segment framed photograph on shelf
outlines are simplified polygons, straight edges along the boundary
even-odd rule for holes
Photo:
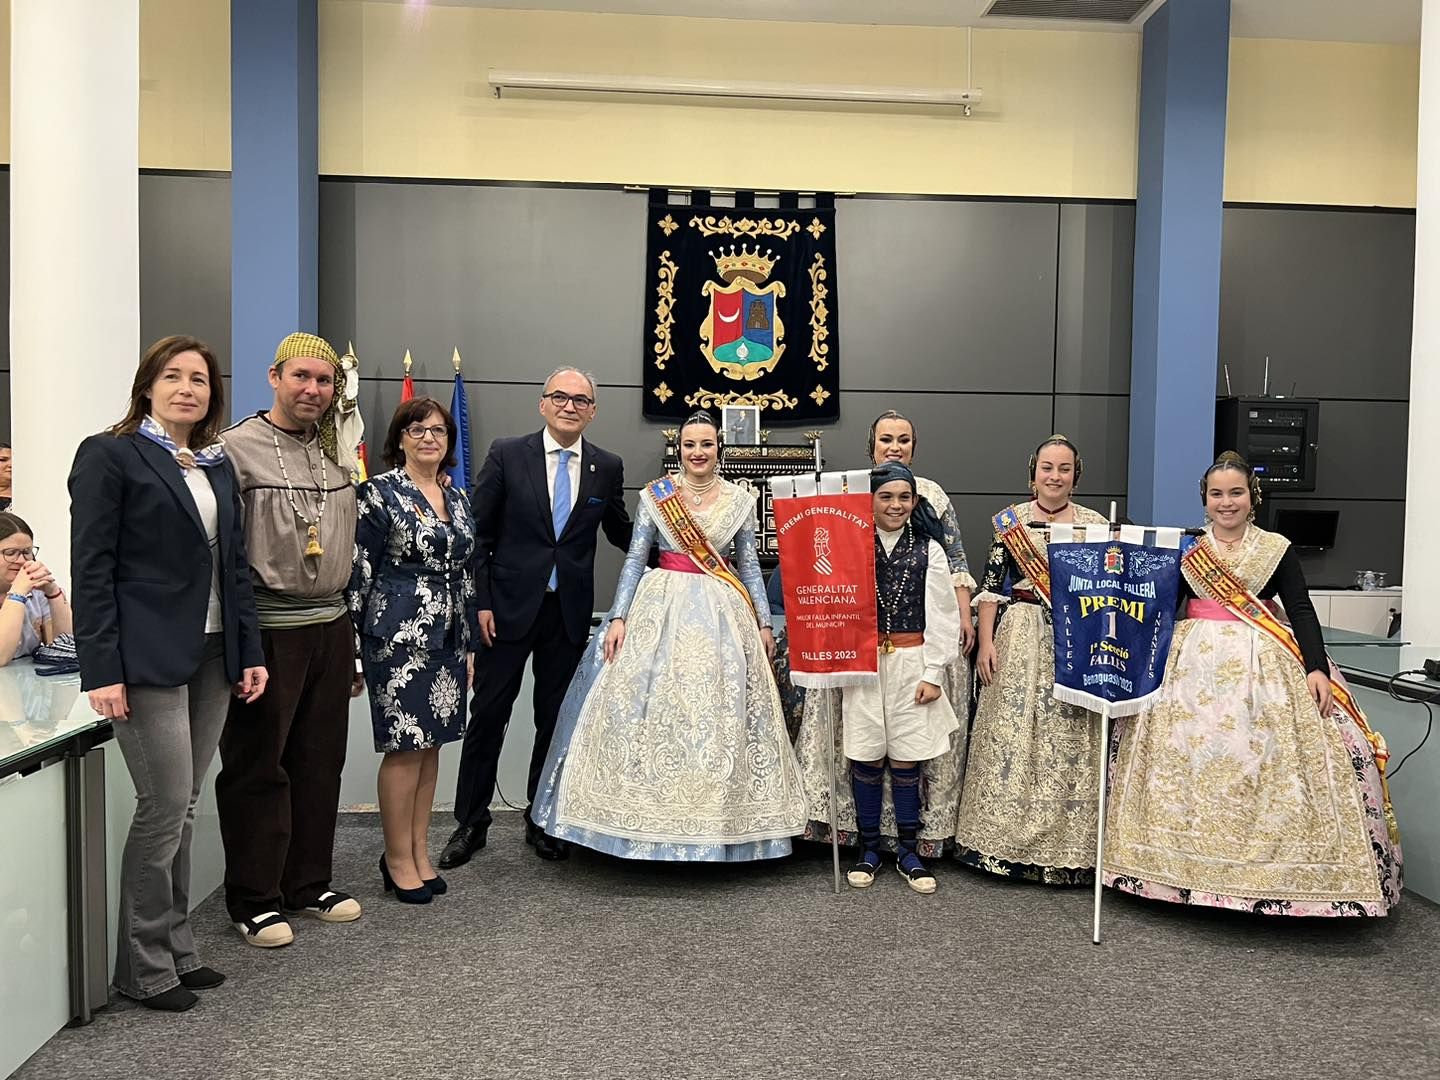
[[[722,407],[722,423],[724,442],[728,445],[757,445],[760,441],[760,406],[744,406],[728,405]]]

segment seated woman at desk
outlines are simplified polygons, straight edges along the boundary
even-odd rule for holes
[[[17,658],[32,655],[37,649],[54,641],[58,634],[72,633],[72,615],[67,599],[51,573],[38,559],[38,548],[34,543],[32,530],[24,520],[9,512],[0,512],[0,584],[5,587],[6,597],[0,608],[0,667]]]

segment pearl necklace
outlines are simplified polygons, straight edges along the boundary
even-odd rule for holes
[[[272,439],[285,486],[288,503],[294,514],[307,528],[307,543],[304,550],[305,557],[318,557],[325,553],[319,541],[319,526],[324,514],[328,497],[326,469],[326,456],[322,447],[320,455],[320,500],[318,510],[313,521],[302,514],[297,505],[293,486],[288,474],[278,438],[278,428],[271,420]],[[300,440],[309,463],[309,443]]]
[[[704,496],[714,489],[719,482],[719,474],[712,474],[710,481],[702,485],[692,482],[687,472],[682,477],[682,484],[691,495],[692,504],[699,508]]]

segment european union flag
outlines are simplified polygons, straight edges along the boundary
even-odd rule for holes
[[[452,488],[467,493],[471,474],[470,466],[471,454],[470,424],[468,414],[468,402],[466,389],[461,373],[457,370],[455,375],[450,411],[457,428],[457,445],[453,448],[456,464],[448,470]]]

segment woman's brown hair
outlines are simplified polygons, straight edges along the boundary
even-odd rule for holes
[[[455,448],[458,436],[457,427],[449,411],[435,399],[421,396],[400,403],[392,418],[382,451],[385,463],[392,468],[404,466],[405,457],[401,444],[402,434],[405,428],[414,423],[420,423],[433,412],[440,416],[446,428],[447,434],[446,456],[441,466],[442,470],[452,468],[456,465]]]
[[[147,349],[142,357],[133,380],[128,411],[121,421],[109,429],[109,433],[116,436],[134,433],[151,410],[150,389],[171,361],[180,354],[189,351],[197,352],[206,363],[210,395],[206,414],[192,429],[188,442],[191,450],[199,450],[214,443],[222,426],[225,409],[223,379],[217,359],[208,344],[195,337],[184,335],[171,335],[158,340]]]

